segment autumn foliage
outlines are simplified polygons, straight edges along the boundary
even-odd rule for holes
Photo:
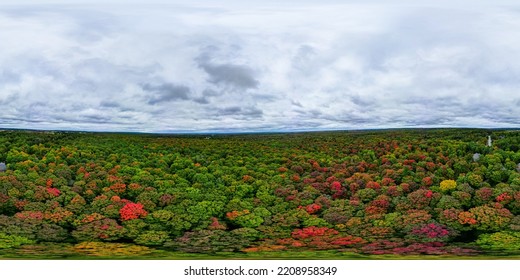
[[[103,255],[111,249],[130,254],[148,252],[145,246],[193,253],[285,251],[337,250],[368,254],[457,254],[462,255],[500,251],[510,253],[518,249],[520,226],[520,132],[511,130],[437,129],[421,130],[199,136],[152,135],[6,131],[0,131],[0,162],[7,163],[7,171],[0,173],[0,249],[54,242],[65,242],[84,254]],[[488,133],[494,139],[492,148],[485,145]],[[125,242],[128,246],[115,246],[114,242]]]
[[[146,217],[147,213],[146,209],[145,211],[142,204],[140,203],[128,203],[122,207],[119,211],[119,212],[121,216],[121,220],[124,221],[136,219],[143,217]]]

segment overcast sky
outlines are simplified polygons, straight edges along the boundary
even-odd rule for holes
[[[32,0],[2,0],[0,7],[0,127],[9,128],[161,132],[226,132],[351,129],[406,127],[520,127],[520,5],[512,1],[376,1],[246,1],[130,1],[94,1]]]

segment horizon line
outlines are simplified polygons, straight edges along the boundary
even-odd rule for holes
[[[403,130],[427,130],[450,129],[461,129],[468,130],[472,129],[481,130],[520,130],[520,127],[473,127],[451,126],[427,127],[415,126],[417,127],[399,127],[377,128],[325,129],[296,129],[292,130],[288,129],[274,130],[264,130],[224,131],[181,131],[154,131],[156,132],[138,131],[110,130],[85,130],[63,129],[12,128],[0,127],[0,132],[9,131],[15,131],[38,132],[42,133],[49,132],[78,133],[92,133],[131,134],[167,135],[205,135],[248,134],[275,134],[298,133],[309,133],[332,132],[368,131],[380,131]]]

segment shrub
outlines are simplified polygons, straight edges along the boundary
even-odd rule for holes
[[[37,229],[36,234],[36,238],[41,241],[52,242],[58,242],[66,240],[69,236],[67,230],[60,226],[55,224],[48,224],[44,223]]]
[[[399,240],[392,241],[388,240],[381,240],[363,246],[360,250],[362,253],[380,255],[384,254],[407,255],[457,255],[461,256],[468,255],[474,255],[478,253],[478,251],[470,248],[463,248],[451,246],[445,246],[445,244],[441,242],[433,242],[417,243],[407,244]]]
[[[150,248],[147,247],[129,244],[114,243],[96,242],[82,242],[73,246],[73,250],[81,254],[95,256],[107,257],[114,256],[130,257],[135,256],[140,256],[149,254],[153,252]]]
[[[168,233],[164,231],[146,231],[146,232],[139,234],[137,238],[133,241],[138,244],[143,245],[150,245],[155,246],[164,244],[164,242],[168,241],[169,237]]]
[[[117,240],[124,236],[125,229],[121,226],[113,219],[102,219],[80,226],[72,232],[72,236],[79,241],[98,241],[103,240],[110,241]]]
[[[513,251],[520,252],[520,232],[510,232],[504,231],[502,232],[498,232],[490,234],[483,234],[478,237],[476,243],[483,248],[488,250],[505,251]]]
[[[342,235],[336,230],[324,227],[318,227],[313,226],[305,228],[292,230],[291,238],[282,238],[277,240],[277,244],[280,245],[291,248],[309,248],[321,250],[322,249],[336,249],[344,247],[352,247],[366,242],[364,239],[350,235]]]
[[[35,243],[34,241],[27,238],[14,235],[9,235],[0,232],[0,249],[2,249],[16,247],[27,244],[31,244]]]
[[[430,242],[439,241],[446,242],[452,237],[456,235],[454,231],[451,230],[444,226],[437,223],[429,223],[427,224],[421,225],[413,228],[407,236],[410,239],[426,242]]]
[[[3,216],[5,215],[0,215],[0,232],[9,235],[16,236],[25,237],[32,240],[36,239],[35,233],[41,225],[41,221],[23,221],[13,217]]]
[[[324,227],[319,228],[314,226],[313,226],[301,229],[295,229],[292,233],[292,237],[296,239],[306,239],[318,236],[335,235],[339,233],[336,230]]]
[[[231,233],[231,232],[220,230],[201,230],[186,232],[183,236],[179,237],[172,241],[165,242],[164,247],[184,252],[193,253],[203,253],[226,252],[237,252],[242,250],[252,244],[252,239],[242,238],[237,238],[237,235]]]

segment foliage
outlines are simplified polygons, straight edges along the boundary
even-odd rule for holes
[[[497,232],[490,234],[484,234],[480,235],[477,241],[477,244],[486,249],[498,251],[511,251],[520,252],[520,232]]]
[[[443,180],[440,184],[440,190],[443,192],[448,192],[454,190],[456,187],[456,182],[453,180]]]
[[[146,217],[148,211],[144,210],[144,206],[140,203],[128,203],[122,207],[119,211],[121,218],[122,221],[137,219],[141,217]]]
[[[359,251],[365,254],[378,255],[391,255],[393,254],[400,255],[454,255],[461,256],[474,255],[478,253],[478,251],[472,248],[464,248],[452,246],[447,246],[441,242],[414,243],[408,244],[400,240],[391,241],[387,240],[382,240],[365,245]]]
[[[8,235],[0,232],[0,249],[15,247],[20,246],[26,244],[32,244],[35,242],[34,241],[27,238],[14,235]]]
[[[72,232],[72,236],[79,241],[93,241],[104,240],[108,241],[117,240],[123,237],[125,231],[123,227],[118,224],[116,220],[110,219],[103,219],[101,220],[94,221],[78,227],[77,229]]]
[[[455,235],[456,233],[444,226],[436,223],[429,223],[420,226],[414,227],[409,233],[407,238],[426,242],[445,242]]]
[[[236,233],[222,230],[199,230],[201,231],[187,232],[181,237],[176,238],[175,240],[165,243],[164,246],[171,249],[184,252],[197,253],[234,252],[238,252],[252,244],[251,242],[256,238],[250,237],[244,238],[244,236]],[[241,236],[243,238],[237,238]]]
[[[153,231],[147,231],[140,234],[139,234],[135,240],[136,243],[141,245],[156,246],[164,244],[164,242],[168,241],[169,237],[169,236],[168,232],[162,231],[155,231],[151,230]]]
[[[7,163],[7,171],[0,173],[0,232],[5,239],[27,242],[70,242],[71,246],[83,242],[112,242],[121,241],[186,252],[259,251],[348,249],[362,252],[402,254],[457,253],[459,248],[451,243],[474,244],[475,240],[483,249],[511,251],[495,240],[511,240],[520,229],[520,174],[517,169],[520,160],[519,131],[467,129],[434,129],[430,130],[394,130],[386,131],[232,135],[202,136],[5,131],[0,131],[0,161]],[[496,141],[494,147],[487,147],[485,141],[489,133]],[[473,161],[473,155],[479,153],[481,158]]]
[[[153,251],[145,246],[141,246],[130,244],[115,243],[97,242],[82,242],[77,244],[73,248],[73,250],[79,253],[87,255],[106,257],[117,256],[140,256],[149,254]]]
[[[502,208],[494,208],[487,206],[481,206],[470,209],[468,212],[475,216],[476,223],[476,227],[481,230],[490,231],[499,231],[504,228],[508,225],[511,219],[512,215],[508,209]]]

